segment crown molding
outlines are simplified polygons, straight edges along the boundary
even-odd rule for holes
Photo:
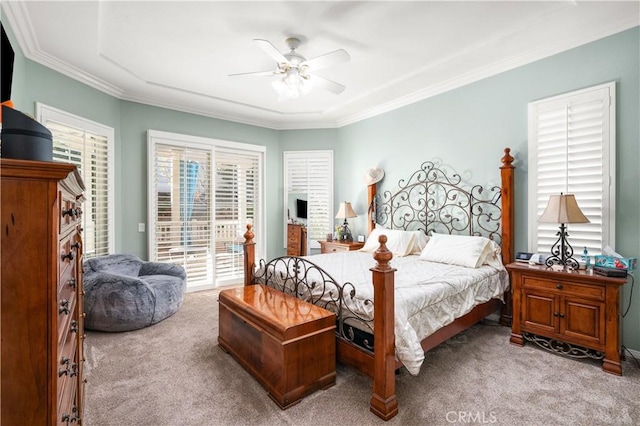
[[[628,16],[622,21],[609,25],[601,27],[574,37],[560,40],[555,44],[546,46],[542,48],[525,52],[471,71],[454,78],[398,98],[392,101],[358,113],[347,116],[337,122],[339,128],[395,110],[426,99],[502,73],[537,61],[551,56],[633,28],[640,24],[640,18],[636,16]]]

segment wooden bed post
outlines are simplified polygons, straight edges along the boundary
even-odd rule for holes
[[[502,227],[501,249],[503,265],[506,265],[514,261],[514,213],[514,172],[515,168],[511,163],[515,160],[510,154],[510,148],[504,148],[505,154],[500,161],[504,164],[500,167],[501,175]],[[501,311],[499,324],[510,327],[512,318],[512,305],[511,288],[504,294],[505,304]]]
[[[247,230],[244,235],[245,241],[243,244],[244,256],[244,284],[245,286],[254,284],[253,279],[255,260],[255,242],[253,241],[254,235],[251,224],[247,224]]]
[[[388,420],[398,414],[398,404],[395,391],[395,334],[394,327],[395,321],[394,306],[395,302],[394,289],[394,273],[396,269],[390,267],[389,262],[393,256],[386,246],[387,237],[382,234],[379,238],[380,247],[374,254],[374,259],[378,262],[375,267],[371,268],[374,288],[374,357],[373,392],[370,402],[370,410],[384,420]]]
[[[514,256],[514,172],[515,168],[511,163],[515,160],[510,154],[510,148],[504,148],[505,155],[500,159],[503,164],[500,168],[501,170],[501,188],[502,208],[502,239],[501,243],[502,259],[505,265],[514,261]]]
[[[368,235],[372,232],[375,227],[376,217],[375,218],[376,212],[375,200],[377,189],[377,183],[372,184],[368,185],[368,206],[367,219],[367,223]]]

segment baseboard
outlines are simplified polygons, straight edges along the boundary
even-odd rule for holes
[[[629,353],[638,360],[640,360],[640,351],[633,350],[628,348],[625,348]]]

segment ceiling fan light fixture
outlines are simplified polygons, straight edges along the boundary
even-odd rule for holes
[[[297,69],[292,67],[290,68],[285,76],[276,79],[272,82],[272,86],[278,95],[278,101],[283,101],[296,99],[302,95],[305,95],[309,93],[312,87],[312,81],[308,76],[304,76],[299,73]]]

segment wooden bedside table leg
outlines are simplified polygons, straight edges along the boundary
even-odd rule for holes
[[[511,322],[512,324],[512,331],[510,339],[510,343],[515,345],[522,346],[524,345],[524,341],[523,337],[521,333],[521,316],[520,309],[516,309],[512,314]],[[515,280],[513,275],[511,275],[512,295],[512,306],[520,307],[520,300],[521,296],[520,289],[520,283]]]
[[[620,360],[620,333],[618,317],[619,313],[619,287],[610,285],[606,287],[606,308],[605,319],[606,323],[605,328],[606,337],[605,350],[605,356],[602,367],[605,372],[612,374],[622,376],[622,370]]]

